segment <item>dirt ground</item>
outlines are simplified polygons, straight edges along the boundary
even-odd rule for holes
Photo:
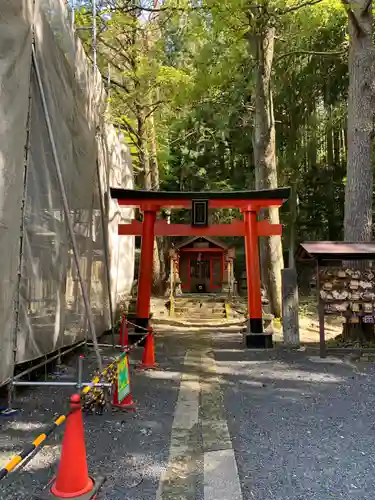
[[[317,307],[315,298],[307,298],[300,301],[299,319],[300,337],[301,344],[317,344],[319,341],[319,323]],[[327,341],[332,340],[342,333],[342,324],[339,319],[333,317],[325,318],[325,335]],[[168,320],[169,316],[165,304],[167,299],[163,298],[152,298],[152,312],[155,320]],[[236,311],[241,312],[245,317],[246,309],[246,300],[242,297],[238,297],[232,301],[234,302]],[[282,331],[282,326],[279,320],[274,320],[274,340],[280,342],[283,340]],[[239,313],[234,319],[241,323],[241,317]],[[183,322],[186,327],[188,322],[185,318]]]

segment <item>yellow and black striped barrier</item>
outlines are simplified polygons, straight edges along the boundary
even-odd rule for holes
[[[46,440],[48,436],[52,434],[56,429],[56,428],[66,421],[67,416],[61,415],[46,429],[44,433],[40,434],[32,443],[28,445],[17,455],[12,458],[4,468],[0,469],[0,480],[6,477],[8,473],[14,470],[17,465],[18,465],[37,448]]]
[[[4,468],[0,469],[0,481],[6,477],[11,472],[24,460],[33,452],[62,424],[66,421],[68,413],[67,415],[61,415],[42,433],[30,444],[25,447],[22,451],[11,459]],[[112,384],[116,375],[117,367],[117,363],[122,354],[121,354],[105,368],[101,374],[94,377],[89,385],[84,386],[81,391],[81,395],[83,396],[87,395],[90,391],[94,391],[97,389],[94,384],[99,384],[101,379],[107,376]],[[148,332],[142,339],[136,343],[137,345],[147,336]],[[127,352],[131,351],[136,346],[132,346]]]
[[[59,426],[65,422],[68,414],[59,416],[53,423],[30,444],[25,447],[21,452],[13,457],[7,464],[4,468],[0,469],[0,480],[4,479],[7,475],[11,472],[24,460],[42,444]],[[86,395],[94,387],[87,385],[82,389],[81,394]],[[100,382],[100,377],[97,376],[93,378],[91,383],[96,384]],[[114,365],[112,362],[103,372],[102,376],[106,375],[110,369],[110,367]]]

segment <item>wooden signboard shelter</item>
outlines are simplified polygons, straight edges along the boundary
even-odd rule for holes
[[[341,318],[343,324],[347,323],[358,324],[375,323],[375,242],[363,242],[359,243],[351,242],[322,241],[320,242],[307,242],[300,244],[297,254],[298,261],[311,262],[316,268],[318,302],[319,324],[320,357],[325,358],[327,351],[325,337],[325,316],[335,316]]]
[[[136,325],[145,329],[149,324],[154,240],[155,236],[206,236],[210,237],[227,236],[243,236],[245,240],[248,299],[248,316],[246,342],[248,347],[268,347],[272,340],[263,330],[258,236],[281,236],[283,227],[279,224],[270,224],[267,220],[257,221],[257,214],[262,208],[273,207],[281,207],[290,195],[290,188],[283,188],[268,190],[229,192],[173,192],[134,190],[111,188],[110,193],[112,198],[117,200],[120,206],[137,207],[143,212],[143,222],[134,220],[129,224],[119,224],[117,232],[121,235],[136,235],[142,237],[141,252],[138,285]],[[179,209],[192,209],[192,224],[169,224],[163,220],[156,220],[157,214],[162,208]],[[229,224],[208,224],[208,210],[236,207],[243,213],[243,220],[236,220]]]

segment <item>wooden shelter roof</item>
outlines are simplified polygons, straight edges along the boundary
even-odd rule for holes
[[[321,242],[307,242],[301,243],[296,252],[296,258],[299,260],[310,260],[314,259],[319,260],[358,260],[375,259],[375,242],[360,242],[362,243],[350,242],[323,241]]]

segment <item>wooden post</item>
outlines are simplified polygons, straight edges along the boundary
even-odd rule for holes
[[[170,259],[170,311],[170,315],[172,318],[175,314],[175,298],[174,281],[175,283],[174,274],[174,270],[175,264],[173,256],[171,254]]]
[[[172,255],[170,258],[170,292],[171,296],[174,296],[174,259]]]
[[[284,344],[290,346],[299,346],[300,342],[299,331],[299,304],[298,297],[297,274],[295,268],[287,268],[282,271],[282,314],[283,336]]]
[[[320,296],[320,274],[319,263],[317,260],[316,265],[316,278],[317,292],[318,308],[319,330],[319,338],[320,358],[325,358],[326,356],[325,330],[325,318],[324,303]]]
[[[319,330],[320,352],[320,358],[325,358],[326,356],[326,349],[325,334],[324,313],[324,305],[323,300],[319,299],[318,307],[319,317]]]
[[[231,272],[231,261],[229,258],[227,261],[227,274],[228,286],[229,296],[232,296],[232,289]]]

